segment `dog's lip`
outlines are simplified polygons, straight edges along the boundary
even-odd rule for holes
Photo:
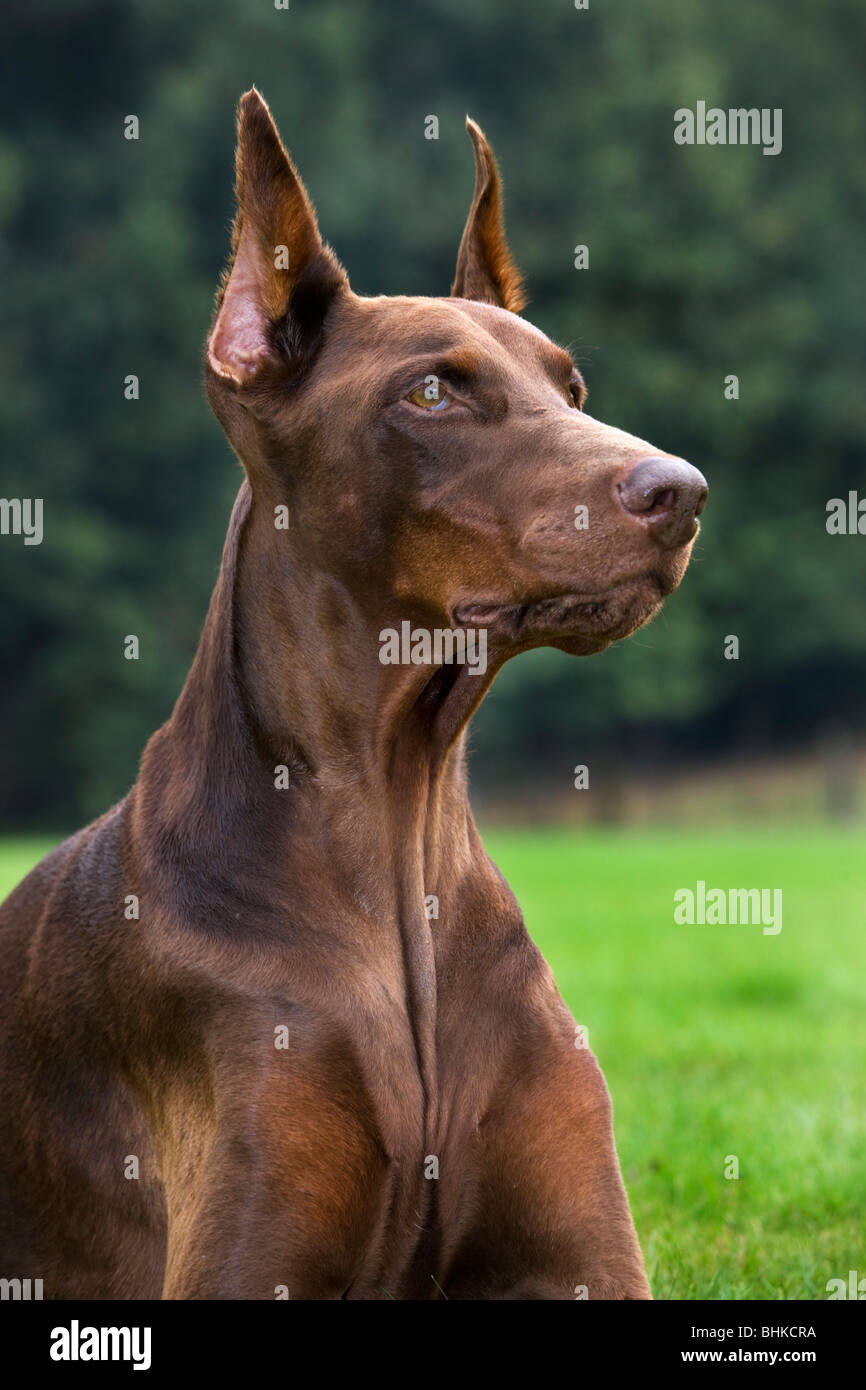
[[[522,601],[485,599],[460,602],[454,608],[454,621],[461,626],[508,628],[515,635],[526,629],[555,628],[566,627],[576,620],[591,621],[606,613],[612,601],[629,591],[651,586],[656,589],[658,603],[670,593],[673,586],[656,572],[647,572],[639,575],[627,577],[601,592],[564,591],[547,597]]]
[[[455,618],[458,624],[466,626],[487,627],[505,623],[514,627],[523,627],[530,616],[540,616],[556,607],[589,616],[603,605],[606,596],[562,592],[556,596],[522,602],[475,601],[458,604],[455,610]]]

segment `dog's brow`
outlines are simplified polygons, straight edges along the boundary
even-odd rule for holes
[[[569,352],[552,343],[549,350],[546,354],[546,361],[551,374],[559,378],[569,378],[578,370]]]
[[[469,378],[478,374],[481,367],[482,359],[480,354],[472,348],[459,347],[441,352],[435,358],[435,369],[437,374],[445,376],[451,376],[459,378]]]
[[[432,375],[458,381],[463,380],[467,381],[480,374],[483,363],[483,355],[471,348],[463,347],[439,347],[432,347],[427,351],[418,351],[407,358],[389,375],[392,384],[414,374],[421,376]]]

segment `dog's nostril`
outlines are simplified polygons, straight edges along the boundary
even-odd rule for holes
[[[682,460],[662,458],[648,458],[639,462],[625,478],[617,483],[617,494],[624,509],[645,525],[664,546],[684,545],[694,534],[696,519],[704,509],[708,491],[706,481],[700,471]]]
[[[672,508],[675,505],[677,493],[673,488],[658,489],[652,496],[650,500],[650,505],[646,508],[647,514],[655,513]]]

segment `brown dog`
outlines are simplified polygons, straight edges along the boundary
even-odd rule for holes
[[[597,652],[647,621],[683,576],[707,487],[697,470],[581,413],[585,387],[568,354],[519,317],[521,285],[504,240],[498,172],[484,135],[470,122],[478,179],[450,298],[358,298],[319,235],[312,208],[259,95],[250,91],[240,105],[234,250],[206,351],[209,399],[246,471],[200,647],[172,717],[148,744],[137,783],[122,803],[57,849],[11,894],[0,915],[2,1153],[0,1157],[0,1276],[43,1279],[46,1298],[357,1298],[546,1299],[650,1297],[615,1151],[608,1092],[501,877],[483,851],[467,802],[463,729],[503,662],[545,643],[579,655]],[[464,657],[424,664],[425,642],[439,633]],[[386,660],[391,629],[412,644]]]

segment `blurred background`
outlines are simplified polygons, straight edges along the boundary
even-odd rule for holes
[[[0,536],[0,824],[8,834],[0,884],[8,889],[46,846],[127,792],[146,738],[168,716],[194,653],[240,472],[203,398],[201,351],[232,219],[233,110],[242,90],[259,85],[318,208],[320,223],[360,293],[447,294],[474,178],[465,112],[485,128],[504,172],[509,239],[531,292],[526,317],[574,351],[590,387],[589,412],[695,462],[710,480],[710,500],[689,575],[659,621],[595,661],[537,652],[506,667],[472,727],[472,798],[492,846],[612,1082],[625,1169],[658,1296],[824,1297],[824,1281],[866,1261],[862,1217],[866,1051],[863,1016],[866,536],[827,534],[827,501],[866,487],[863,227],[866,202],[865,10],[859,0],[733,0],[623,0],[576,10],[571,0],[294,1],[283,11],[266,0],[46,0],[38,7],[11,0],[4,6],[0,150],[3,496],[44,498],[45,542]],[[670,894],[714,874],[719,884],[785,888],[785,930],[674,928]],[[783,108],[783,151],[674,144],[673,111],[702,100],[710,106]],[[722,1179],[723,1159],[743,1155],[742,1181]],[[122,659],[125,634],[140,636],[141,660]],[[123,397],[128,373],[140,378],[140,400]],[[139,118],[140,139],[124,140],[124,117]],[[589,789],[574,789],[575,766],[589,766]],[[589,247],[589,269],[574,268],[576,246]],[[427,116],[438,116],[439,140],[424,139]]]

